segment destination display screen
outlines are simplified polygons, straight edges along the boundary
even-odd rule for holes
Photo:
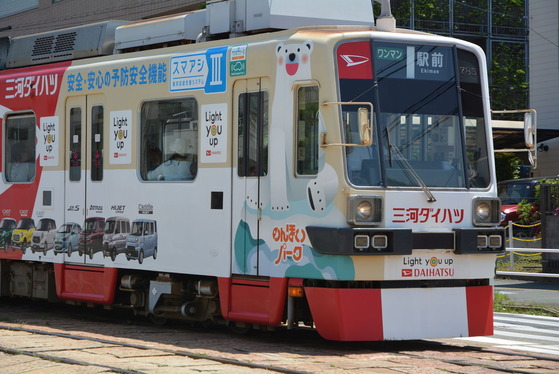
[[[373,43],[374,64],[377,78],[380,79],[385,78],[408,79],[433,80],[446,81],[454,77],[453,51],[452,47],[446,47],[426,45],[411,45],[391,43],[382,43]]]

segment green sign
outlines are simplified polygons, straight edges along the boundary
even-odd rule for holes
[[[246,66],[247,44],[243,45],[231,46],[230,61],[230,76],[234,77],[235,76],[242,76],[246,75]]]
[[[400,48],[388,47],[377,47],[376,50],[376,58],[381,60],[385,60],[398,61],[404,59],[406,56],[404,52],[404,49]]]

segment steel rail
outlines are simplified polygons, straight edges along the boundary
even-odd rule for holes
[[[220,363],[233,365],[243,367],[266,370],[280,373],[291,374],[310,374],[307,372],[289,369],[275,366],[256,364],[230,359],[206,355],[202,355],[184,351],[162,348],[156,348],[149,346],[137,344],[125,343],[106,339],[92,338],[62,333],[48,332],[40,330],[9,326],[4,324],[0,324],[0,329],[12,331],[18,331],[41,335],[52,336],[70,339],[88,341],[119,346],[144,350],[149,350],[167,353],[179,356],[187,357],[193,359],[203,359]],[[54,361],[59,361],[67,363],[74,364],[74,360],[52,357],[45,355],[32,352],[14,350],[14,352],[33,356]],[[92,365],[119,371],[123,373],[142,373],[140,372],[120,369],[97,364],[97,365],[86,363],[81,364],[77,360],[75,364],[80,365]],[[0,348],[7,353],[9,349]]]

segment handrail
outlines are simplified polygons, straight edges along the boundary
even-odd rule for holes
[[[515,247],[506,247],[505,251],[510,253],[510,267],[511,271],[496,271],[495,275],[506,276],[538,277],[543,278],[559,278],[559,274],[555,273],[545,273],[521,272],[513,271],[514,259],[514,255],[527,256],[534,256],[535,254],[548,253],[559,253],[559,249],[551,248],[537,248]],[[515,240],[522,242],[530,241],[541,240],[541,237],[534,239],[526,239],[513,237],[513,226],[528,228],[541,225],[541,221],[536,222],[533,224],[523,225],[511,221],[506,227],[508,235],[507,242],[513,245]],[[522,252],[526,254],[516,253],[518,252]]]
[[[498,271],[497,270],[496,275],[509,276],[517,276],[528,277],[549,278],[559,278],[559,274],[551,273],[538,273],[520,272]]]
[[[503,271],[496,271],[494,274],[504,276],[516,276],[529,277],[552,278],[559,278],[559,273],[535,273],[525,272]],[[559,253],[559,249],[545,248],[518,248],[510,247],[505,249],[505,251],[510,252],[512,256],[516,251],[520,252],[535,253]]]
[[[532,252],[537,253],[541,252],[550,253],[559,253],[559,249],[541,248],[524,248],[520,247],[520,248],[511,247],[507,247],[506,249],[505,247],[505,251],[510,252],[516,251],[521,252]]]

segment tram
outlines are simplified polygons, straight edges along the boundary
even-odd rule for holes
[[[0,154],[0,295],[123,308],[160,320],[173,318],[196,322],[226,323],[238,329],[312,326],[325,339],[348,341],[400,340],[483,335],[493,334],[493,279],[496,255],[505,250],[494,164],[486,60],[480,47],[461,40],[395,28],[388,1],[382,1],[382,15],[374,22],[371,1],[256,1],[209,1],[205,10],[135,23],[112,21],[4,40],[1,55],[6,56],[0,74],[1,145]]]

